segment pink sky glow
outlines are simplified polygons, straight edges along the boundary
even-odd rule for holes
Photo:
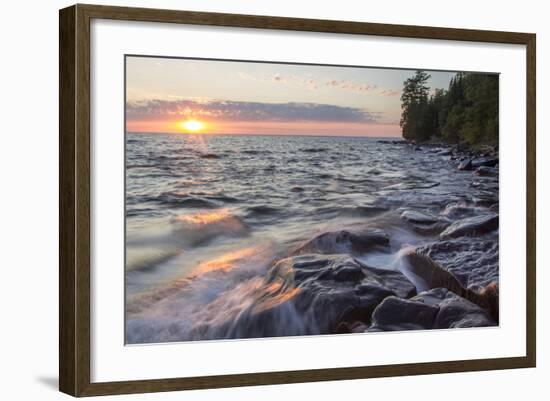
[[[363,136],[386,137],[401,137],[401,129],[398,124],[393,124],[333,122],[283,122],[233,121],[225,122],[221,121],[211,122],[202,119],[205,125],[201,133],[206,134],[244,134],[267,135],[317,135],[340,136]],[[130,132],[167,133],[179,133],[186,134],[180,127],[180,120],[127,120],[126,130]]]

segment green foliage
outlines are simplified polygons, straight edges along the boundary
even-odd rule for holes
[[[400,124],[405,139],[423,142],[430,140],[440,140],[451,143],[466,142],[471,145],[488,144],[498,144],[498,107],[499,83],[497,75],[470,73],[458,73],[451,81],[447,90],[435,89],[434,94],[430,96],[427,84],[430,75],[422,71],[416,71],[415,75],[405,81],[401,101],[402,112]]]
[[[426,124],[426,114],[428,110],[428,103],[429,87],[425,85],[431,76],[423,71],[417,71],[415,75],[404,82],[404,89],[401,97],[402,107],[402,114],[400,124],[402,128],[404,138],[409,139],[415,139],[427,129]]]

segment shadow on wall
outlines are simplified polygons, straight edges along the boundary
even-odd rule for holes
[[[59,381],[57,376],[55,377],[50,376],[50,377],[45,376],[43,377],[36,377],[36,381],[48,388],[57,391],[58,389]]]

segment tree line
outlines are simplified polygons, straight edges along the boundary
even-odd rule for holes
[[[430,88],[427,84],[431,76],[424,71],[416,71],[415,75],[405,81],[401,98],[402,113],[400,123],[404,139],[418,142],[435,141],[451,143],[466,143],[471,146],[487,144],[492,145],[498,144],[498,110],[499,82],[497,74],[458,73],[451,79],[448,89],[436,89],[430,95]]]

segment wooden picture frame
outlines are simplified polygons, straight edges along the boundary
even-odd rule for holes
[[[536,307],[535,236],[536,190],[535,186],[536,56],[536,38],[535,34],[338,21],[149,9],[86,5],[79,4],[60,10],[59,24],[60,30],[59,110],[60,134],[59,217],[60,231],[59,354],[59,387],[62,392],[75,396],[87,396],[258,385],[352,379],[534,367],[536,362]],[[90,322],[90,201],[90,23],[92,19],[101,19],[283,30],[448,40],[526,45],[527,105],[526,131],[527,135],[527,199],[526,320],[526,356],[518,357],[339,368],[179,378],[92,383],[90,379],[91,347]]]

